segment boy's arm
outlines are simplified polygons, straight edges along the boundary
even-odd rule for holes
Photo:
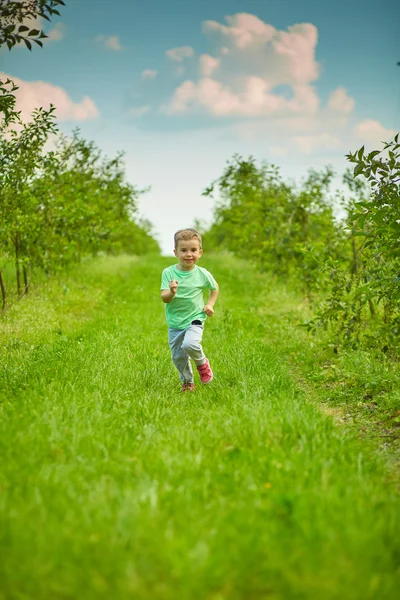
[[[217,289],[215,290],[211,290],[206,304],[203,309],[205,313],[209,316],[212,316],[214,313],[214,308],[213,308],[217,299],[219,292],[219,287],[217,283]]]
[[[175,297],[175,293],[174,293],[170,290],[162,290],[161,293],[161,298],[164,303],[168,303]]]
[[[169,289],[163,289],[161,292],[161,298],[164,303],[168,303],[175,297],[178,287],[178,282],[175,280],[171,280],[169,283]]]

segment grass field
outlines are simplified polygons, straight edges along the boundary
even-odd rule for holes
[[[128,259],[107,257],[77,269],[76,277],[16,305],[0,321],[2,344],[0,363],[0,592],[1,600],[116,599],[192,600],[395,599],[400,588],[400,498],[382,459],[348,427],[338,425],[298,383],[292,375],[279,338],[282,301],[268,304],[274,283],[266,276],[256,275],[245,263],[226,257],[203,258],[201,264],[213,272],[222,289],[215,316],[207,321],[203,342],[216,376],[207,388],[196,381],[196,393],[182,395],[167,345],[164,307],[159,297],[160,274],[171,258]]]

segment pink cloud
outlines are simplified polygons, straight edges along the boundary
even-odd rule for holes
[[[207,54],[205,54],[200,56],[199,61],[201,74],[206,77],[209,77],[218,67],[220,63],[220,60],[213,57]]]
[[[272,41],[276,55],[286,58],[284,64],[287,71],[289,83],[291,82],[301,84],[308,83],[317,79],[319,74],[318,66],[315,60],[315,52],[318,36],[316,27],[311,24],[307,23],[305,24],[298,24],[288,28],[288,32],[282,31],[277,32]]]
[[[96,36],[95,40],[100,43],[105,47],[112,50],[117,51],[118,51],[122,50],[122,46],[120,42],[119,37],[114,35],[108,36],[103,35],[99,35],[97,36]]]
[[[63,88],[43,81],[33,81],[29,82],[0,72],[0,79],[5,79],[8,77],[14,81],[19,88],[16,93],[16,110],[21,111],[21,116],[23,120],[29,120],[31,116],[32,111],[36,108],[42,107],[47,109],[52,103],[56,108],[57,121],[82,121],[94,119],[99,116],[99,112],[94,102],[90,97],[86,96],[78,103],[73,102]]]
[[[183,47],[174,48],[166,51],[166,56],[172,60],[176,62],[181,62],[186,58],[192,57],[194,53],[193,48],[192,48],[188,46],[181,46]]]
[[[57,23],[54,28],[47,32],[47,36],[46,41],[59,41],[64,38],[64,32],[65,28],[64,27],[61,23]]]
[[[320,148],[324,149],[331,150],[338,148],[340,144],[339,140],[331,134],[326,132],[314,135],[308,135],[296,136],[292,138],[292,142],[296,145],[299,150],[305,154],[312,154],[316,149]]]
[[[192,111],[205,111],[212,115],[225,116],[246,116],[269,115],[279,112],[290,114],[303,111],[308,115],[318,110],[319,101],[315,91],[311,84],[318,76],[318,65],[315,59],[315,48],[318,38],[317,29],[311,24],[299,24],[289,27],[287,31],[279,31],[254,15],[241,13],[226,18],[226,25],[211,20],[203,23],[203,30],[207,35],[219,37],[217,49],[218,58],[205,54],[200,57],[200,78],[196,81],[186,81],[176,89],[169,104],[163,107],[164,113],[171,114]],[[184,47],[168,51],[168,55],[175,60],[181,60],[190,53]],[[285,95],[274,92],[274,87],[287,84],[292,90],[293,96],[289,101]]]
[[[354,99],[349,96],[346,89],[340,87],[333,91],[330,95],[328,103],[328,107],[333,110],[340,113],[350,113],[353,109],[355,104]]]
[[[141,75],[142,79],[153,79],[157,76],[158,72],[155,70],[149,69],[145,69],[142,73]]]
[[[187,80],[178,87],[170,104],[163,107],[163,111],[167,114],[185,113],[191,110],[203,110],[215,116],[239,116],[254,117],[263,115],[270,116],[276,114],[281,114],[304,112],[308,114],[315,112],[318,107],[318,99],[313,89],[306,86],[296,86],[294,90],[294,98],[288,100],[283,96],[272,93],[267,82],[263,79],[255,76],[246,78],[241,91],[236,93],[228,86],[210,77],[201,78],[197,83]]]
[[[203,23],[203,32],[207,34],[210,33],[218,33],[225,37],[236,47],[242,49],[258,43],[264,43],[271,40],[276,31],[275,28],[265,23],[254,15],[246,13],[239,13],[235,15],[225,17],[228,25],[224,25],[214,21],[207,21]]]
[[[378,146],[380,146],[382,142],[386,142],[393,138],[396,134],[396,130],[386,128],[377,121],[370,119],[359,122],[354,128],[354,132],[358,139],[363,142]]]

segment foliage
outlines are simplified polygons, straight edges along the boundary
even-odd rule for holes
[[[64,0],[2,0],[0,11],[0,47],[5,44],[8,46],[9,50],[17,44],[23,42],[28,49],[31,51],[33,42],[42,47],[43,45],[41,40],[48,37],[42,30],[36,29],[29,26],[29,21],[40,17],[50,22],[50,17],[60,14],[56,7],[65,6]]]
[[[26,270],[36,238],[39,234],[40,228],[40,221],[36,218],[37,210],[37,203],[32,186],[35,177],[43,162],[42,150],[49,134],[56,131],[56,127],[54,123],[54,108],[52,105],[48,111],[41,108],[34,111],[32,122],[23,125],[21,131],[12,130],[0,137],[0,247],[3,257],[14,256],[16,270],[17,290],[19,296],[22,292],[21,267],[25,276],[25,289],[28,285]]]
[[[331,322],[335,323],[338,340],[343,334],[345,343],[353,345],[363,340],[373,344],[378,344],[386,352],[399,346],[400,322],[400,256],[399,249],[400,227],[400,146],[397,135],[392,142],[385,144],[383,150],[375,150],[366,155],[363,147],[355,153],[348,154],[347,159],[354,164],[354,178],[363,177],[352,189],[359,195],[349,205],[347,224],[353,249],[353,260],[347,269],[336,268],[331,271],[332,287],[329,296],[321,306],[313,323],[321,325]]]
[[[20,111],[16,112],[15,109],[16,99],[14,92],[20,88],[12,81],[8,77],[6,81],[0,80],[0,133],[13,123],[20,122]]]
[[[260,266],[261,270],[268,270],[285,277],[293,275],[297,278],[310,298],[320,285],[319,269],[327,258],[339,255],[343,239],[333,213],[333,203],[326,195],[334,172],[329,168],[321,172],[311,170],[299,190],[283,181],[276,166],[265,164],[258,166],[252,157],[246,160],[236,154],[220,178],[205,190],[204,195],[213,195],[216,187],[219,193],[219,200],[214,211],[214,223],[205,236],[209,247],[229,250],[238,256],[248,258]]]
[[[333,172],[328,168],[320,172],[311,169],[299,188],[283,181],[276,167],[266,164],[257,167],[254,158],[244,159],[236,154],[222,174],[203,194],[213,196],[216,190],[219,194],[214,213],[214,223],[204,235],[207,246],[226,250],[256,263],[261,270],[269,270],[279,276],[301,285],[311,304],[316,306],[314,317],[304,324],[311,332],[320,327],[330,327],[334,344],[343,344],[353,347],[361,342],[377,345],[385,351],[394,351],[399,345],[400,323],[400,257],[399,250],[400,228],[400,144],[397,135],[393,141],[384,145],[383,149],[366,154],[364,148],[347,155],[349,162],[355,165],[353,172],[346,170],[343,180],[350,193],[348,198],[329,195]],[[335,215],[341,202],[346,217],[340,219]]]
[[[128,252],[140,254],[150,251],[159,252],[159,246],[152,236],[150,224],[137,218],[137,199],[142,192],[126,182],[121,153],[112,160],[105,159],[93,143],[81,139],[75,130],[71,140],[60,134],[54,150],[44,151],[45,145],[58,130],[55,121],[55,107],[51,105],[49,111],[39,107],[33,113],[31,123],[22,123],[19,112],[15,111],[16,99],[14,93],[18,88],[12,80],[0,81],[0,204],[0,275],[0,289],[3,310],[7,302],[7,293],[2,265],[14,261],[18,298],[29,291],[29,274],[33,267],[39,267],[49,273],[80,259],[87,253],[110,252]],[[31,51],[33,41],[42,46],[41,38],[48,37],[42,32],[25,26],[25,20],[41,17],[49,21],[53,15],[58,15],[57,6],[65,3],[61,0],[26,0],[22,2],[6,0],[0,9],[0,46],[5,43],[10,49],[22,40]],[[19,131],[12,127],[16,124],[21,127]]]
[[[60,15],[56,7],[61,5],[65,6],[63,0],[25,0],[21,1],[11,0],[2,0],[0,8],[0,49],[5,43],[10,50],[17,44],[23,42],[28,49],[31,51],[33,42],[42,47],[42,39],[47,38],[47,36],[42,30],[34,29],[26,25],[28,21],[39,17],[50,21],[53,15]],[[0,80],[0,132],[5,129],[12,123],[20,122],[20,112],[15,111],[16,99],[14,93],[19,87],[12,81],[8,77],[6,81]]]
[[[36,266],[44,269],[48,274],[80,259],[88,253],[95,254],[99,252],[128,252],[136,254],[159,250],[157,242],[151,237],[151,224],[137,220],[137,199],[143,192],[125,181],[124,167],[121,153],[113,159],[105,159],[94,143],[85,141],[76,129],[71,138],[59,134],[52,150],[45,151],[44,147],[50,136],[58,131],[53,121],[55,108],[51,107],[48,111],[41,109],[34,111],[32,122],[23,125],[21,132],[12,130],[0,138],[0,251],[4,261],[14,260],[15,266],[18,297],[29,289],[29,271]]]

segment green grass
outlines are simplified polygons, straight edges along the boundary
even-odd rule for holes
[[[380,348],[367,348],[361,346],[357,349],[344,348],[331,343],[335,335],[329,327],[325,330],[320,330],[315,336],[307,333],[301,325],[313,315],[307,303],[293,289],[290,284],[274,281],[266,292],[265,300],[259,310],[261,320],[265,324],[269,340],[280,352],[284,353],[293,377],[300,388],[304,390],[308,398],[314,398],[322,410],[335,417],[340,423],[350,424],[356,434],[373,445],[387,461],[400,493],[400,366],[398,360],[389,358]]]
[[[215,371],[215,380],[205,388],[198,383],[195,393],[182,395],[167,344],[164,308],[159,298],[160,273],[171,259],[151,257],[147,259],[111,258],[85,265],[67,283],[48,286],[48,290],[17,305],[0,322],[7,353],[2,352],[0,380],[0,454],[0,599],[124,599],[187,600],[395,599],[400,585],[400,501],[381,458],[359,439],[355,429],[340,426],[322,410],[294,376],[288,349],[300,347],[297,333],[289,340],[288,311],[294,310],[291,294],[274,303],[274,282],[233,258],[202,258],[202,264],[211,270],[222,287],[215,317],[205,324],[204,347]]]

